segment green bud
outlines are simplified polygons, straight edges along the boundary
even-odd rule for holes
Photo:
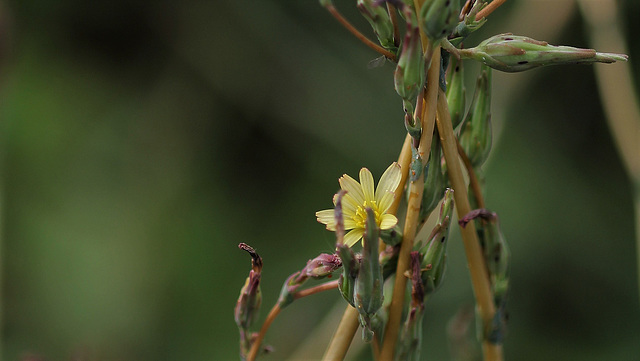
[[[423,24],[424,30],[432,45],[435,46],[441,40],[445,38],[454,30],[458,23],[458,18],[460,10],[459,0],[426,0],[423,4],[420,10],[421,17]]]
[[[410,165],[409,176],[411,182],[415,181],[421,176],[424,166],[423,161],[420,155],[416,146],[411,147],[412,152],[412,156]]]
[[[402,240],[402,229],[400,226],[396,225],[395,227],[387,230],[381,230],[380,235],[380,237],[386,245],[390,246],[394,246],[399,244]]]
[[[416,99],[420,92],[425,82],[425,71],[424,62],[420,39],[419,28],[408,25],[407,31],[404,40],[396,69],[394,73],[394,82],[395,90],[403,100],[403,105],[405,113],[409,118],[407,123],[411,126],[420,128],[418,122],[413,120],[413,115]]]
[[[355,281],[358,274],[358,263],[350,247],[343,244],[337,246],[338,254],[342,262],[343,267],[343,271],[339,279],[338,287],[344,299],[355,308],[354,297],[354,291]]]
[[[379,231],[375,218],[375,214],[371,208],[366,208],[367,218],[363,240],[363,244],[362,259],[360,267],[355,283],[355,298],[354,296],[355,307],[358,311],[361,317],[361,324],[365,330],[371,330],[370,318],[379,310],[382,305],[383,299],[383,285],[382,270],[380,266],[378,251]],[[363,337],[369,334],[363,330]]]
[[[465,15],[464,20],[457,25],[453,32],[451,42],[457,45],[465,38],[477,30],[484,25],[488,18],[485,17],[477,21],[476,20],[476,14],[487,4],[483,1],[477,1],[469,12],[469,13]]]
[[[420,211],[419,219],[421,223],[425,221],[433,210],[437,207],[444,194],[447,183],[447,179],[442,168],[442,150],[439,136],[436,130],[433,137],[429,161],[425,169],[426,176],[424,184],[423,199]]]
[[[628,56],[623,54],[599,53],[592,49],[584,49],[565,46],[553,46],[544,41],[540,41],[507,33],[494,36],[480,43],[477,47],[468,49],[459,49],[460,56],[477,60],[494,69],[506,72],[519,72],[542,66],[562,64],[595,63],[593,62],[611,63],[618,61],[626,61]]]
[[[492,135],[490,105],[491,103],[491,69],[483,66],[481,70],[481,74],[477,80],[475,93],[468,113],[464,122],[461,127],[459,141],[474,168],[481,166],[487,160],[492,144]]]
[[[450,111],[452,127],[455,129],[460,123],[463,118],[466,106],[466,90],[464,85],[463,64],[462,60],[459,60],[455,57],[451,57],[450,63],[451,63],[447,78],[447,88],[446,93],[448,105]]]
[[[426,296],[432,293],[440,286],[443,279],[446,268],[446,251],[449,226],[454,206],[452,189],[447,189],[442,203],[438,221],[431,234],[428,241],[422,245],[418,244],[419,252],[422,257],[421,267],[427,270],[422,272],[422,279],[425,286],[424,291]]]
[[[385,6],[382,6],[373,0],[357,0],[357,7],[361,13],[370,24],[381,45],[386,49],[395,52],[397,48],[394,42],[394,31],[390,16]]]

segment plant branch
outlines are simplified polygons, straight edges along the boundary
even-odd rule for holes
[[[350,32],[358,39],[362,42],[369,47],[392,61],[397,62],[397,58],[396,55],[380,46],[381,45],[376,44],[365,36],[358,30],[346,19],[340,14],[333,4],[329,4],[325,6],[325,7],[335,19],[339,22]]]
[[[344,314],[336,331],[332,338],[328,347],[322,359],[324,361],[339,361],[343,360],[349,348],[355,334],[359,326],[358,315],[358,311],[349,305],[345,310]]]
[[[312,287],[300,291],[295,294],[294,297],[295,300],[308,296],[328,290],[337,288],[338,286],[338,280],[334,280],[336,281],[332,281],[328,282]]]
[[[404,192],[406,182],[408,177],[411,159],[411,147],[412,137],[407,133],[400,154],[398,158],[398,162],[401,168],[402,177],[399,185],[395,190],[393,203],[389,209],[388,213],[395,214],[403,197],[402,196]]]
[[[492,13],[494,11],[505,2],[507,1],[505,0],[494,0],[481,10],[480,10],[476,16],[475,20],[478,21]]]
[[[254,361],[256,357],[267,331],[271,324],[280,312],[281,310],[280,306],[277,304],[273,306],[273,307],[269,313],[262,326],[260,331],[257,336],[255,340],[253,340],[251,348],[245,361]]]
[[[454,196],[458,218],[461,219],[471,211],[467,191],[459,161],[455,137],[451,122],[445,93],[440,89],[437,104],[437,115],[436,120],[444,154],[448,169],[449,180],[454,190]],[[484,326],[491,323],[495,314],[495,307],[488,277],[486,266],[474,224],[470,222],[466,227],[460,228],[474,293],[479,313]],[[502,360],[502,349],[501,345],[491,343],[485,340],[483,344],[484,361],[491,361]]]

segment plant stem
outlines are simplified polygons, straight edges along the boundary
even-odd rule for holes
[[[277,303],[272,308],[263,324],[261,329],[256,338],[253,342],[251,348],[247,357],[245,361],[254,361],[256,357],[266,333],[271,324],[277,316],[280,313],[281,309]]]
[[[481,10],[477,13],[475,20],[478,21],[492,13],[494,11],[505,2],[507,1],[505,0],[494,0]]]
[[[454,191],[454,197],[459,220],[471,211],[467,193],[467,189],[459,162],[455,135],[451,124],[450,115],[444,92],[440,89],[437,104],[437,111],[438,115],[436,119],[445,159],[447,163],[449,179]],[[460,228],[474,293],[479,313],[484,325],[488,325],[492,320],[495,314],[495,307],[483,255],[473,222],[469,222],[464,228]],[[501,345],[491,343],[485,340],[483,344],[484,361],[491,361],[502,360],[502,349]]]
[[[411,159],[411,147],[412,137],[407,133],[403,146],[398,159],[398,162],[401,168],[402,177],[399,185],[396,189],[394,195],[394,199],[392,204],[387,213],[396,214],[399,205],[403,198],[402,195],[404,192],[406,182],[408,177]]]
[[[485,208],[484,198],[483,197],[481,188],[478,179],[471,163],[467,155],[459,142],[457,138],[456,139],[457,151],[464,164],[468,174],[469,178],[470,185],[476,199],[479,208],[481,209]]]
[[[389,2],[387,2],[387,8],[393,27],[394,45],[399,48],[400,42],[400,36],[398,23],[397,18],[397,12],[396,7]]]
[[[353,26],[349,21],[344,18],[332,4],[330,4],[325,7],[335,19],[339,21],[342,25],[358,39],[362,42],[369,47],[392,61],[397,62],[397,58],[396,55],[380,46],[369,39]]]
[[[353,338],[359,326],[358,315],[357,310],[349,305],[345,310],[344,314],[336,331],[332,338],[330,343],[322,359],[324,361],[342,361],[344,358],[349,348]]]
[[[308,296],[328,290],[337,288],[338,286],[338,280],[334,280],[336,281],[332,281],[328,282],[312,287],[300,291],[295,294],[294,297],[295,300]]]
[[[409,184],[409,198],[403,233],[403,238],[399,254],[392,300],[389,308],[389,319],[386,326],[380,356],[381,361],[393,361],[403,310],[407,279],[403,275],[410,266],[410,255],[415,237],[424,187],[424,171],[420,177]],[[419,145],[418,152],[424,161],[430,150],[435,124],[436,103],[437,93],[439,86],[440,58],[439,47],[434,53],[427,77],[427,89],[424,95],[424,106],[422,110],[422,133]]]

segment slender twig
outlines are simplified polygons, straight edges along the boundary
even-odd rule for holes
[[[457,148],[445,94],[440,89],[437,104],[437,115],[436,119],[445,159],[447,163],[449,179],[453,189],[457,213],[459,220],[471,211],[466,186],[458,158]],[[495,307],[488,277],[487,270],[482,251],[477,236],[475,227],[473,223],[468,223],[465,228],[460,228],[474,293],[479,313],[484,326],[490,324],[495,314]],[[502,360],[502,346],[485,340],[483,345],[484,361],[491,361]]]
[[[280,313],[281,309],[278,304],[275,304],[269,313],[262,326],[261,329],[256,338],[253,342],[250,350],[247,356],[246,361],[254,361],[260,348],[260,347],[268,329],[279,313]]]
[[[332,16],[337,20],[350,32],[358,39],[362,42],[369,47],[392,61],[397,62],[396,55],[380,46],[369,39],[365,36],[351,24],[348,20],[344,18],[332,4],[330,4],[325,6]]]
[[[294,297],[295,300],[308,296],[321,292],[328,290],[334,289],[338,287],[338,280],[334,280],[336,281],[332,281],[328,282],[312,287],[300,291],[295,294]]]
[[[456,139],[457,151],[464,164],[468,174],[469,178],[470,185],[473,192],[478,205],[478,208],[483,209],[485,208],[484,198],[483,197],[481,188],[478,179],[471,163],[466,153],[459,142],[457,138]]]
[[[505,0],[493,0],[493,1],[481,10],[480,10],[476,16],[475,20],[480,20],[485,17],[492,13],[494,11],[505,2],[507,1]]]
[[[386,327],[380,355],[380,361],[393,361],[402,315],[407,279],[401,276],[410,266],[410,254],[415,238],[424,185],[424,173],[417,179],[409,184],[409,198],[403,233],[403,238],[399,254],[392,299],[389,309],[389,317]],[[440,57],[440,50],[435,50],[432,63],[427,75],[427,90],[424,96],[424,107],[420,118],[422,122],[422,133],[418,149],[418,152],[424,160],[430,151],[435,123],[435,104],[439,87]]]
[[[401,168],[401,172],[402,176],[399,186],[395,190],[393,203],[389,209],[388,213],[392,214],[396,214],[398,208],[400,203],[403,198],[402,195],[404,192],[406,182],[408,177],[411,159],[411,147],[412,137],[407,133],[402,149],[398,158],[398,162]]]

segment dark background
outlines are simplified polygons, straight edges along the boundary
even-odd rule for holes
[[[264,258],[263,317],[275,302],[284,279],[318,254],[332,250],[334,236],[315,220],[314,211],[329,208],[340,175],[368,167],[376,178],[396,158],[404,138],[400,101],[393,88],[392,65],[368,70],[367,63],[377,55],[347,34],[316,1],[269,0],[255,1],[124,1],[95,2],[67,1],[10,1],[0,4],[2,212],[2,359],[14,360],[37,354],[49,360],[238,360],[238,337],[232,310],[251,263],[248,256],[237,248],[239,241],[253,245]],[[485,167],[487,206],[499,213],[512,253],[512,289],[509,303],[510,329],[504,349],[508,360],[640,360],[640,325],[632,192],[604,119],[592,66],[561,66],[517,74],[494,74],[493,120],[496,127],[492,156]],[[480,32],[469,39],[470,46],[495,33],[509,32],[573,46],[589,47],[586,26],[575,5],[559,1],[513,1],[500,8]],[[264,360],[280,360],[292,356],[296,349],[309,360],[320,357],[345,304],[336,291],[295,302],[281,314],[266,337],[277,352]],[[460,307],[474,303],[458,231],[454,231],[450,242],[448,275],[442,289],[427,302],[423,359],[448,360],[445,325]],[[631,67],[638,75],[640,7],[637,1],[623,1],[620,25],[627,35]],[[336,1],[338,7],[367,35],[371,31],[351,3]],[[476,67],[468,62],[468,100],[472,94]],[[326,320],[330,327],[312,336],[312,329]]]

